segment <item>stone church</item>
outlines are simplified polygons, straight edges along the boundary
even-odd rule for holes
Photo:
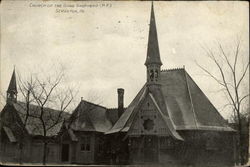
[[[201,166],[230,166],[234,164],[235,158],[235,137],[236,131],[232,129],[187,72],[185,68],[164,70],[161,69],[162,64],[160,56],[154,12],[153,4],[152,3],[147,52],[145,64],[146,68],[147,80],[130,104],[125,108],[123,103],[124,93],[124,89],[118,88],[118,107],[110,109],[84,100],[82,100],[71,114],[63,113],[63,117],[64,121],[59,122],[57,126],[50,130],[48,136],[51,140],[48,144],[47,157],[47,163],[97,164],[159,164]],[[7,92],[7,103],[1,113],[0,136],[1,141],[0,150],[1,163],[6,162],[14,162],[18,163],[20,159],[20,140],[22,140],[22,162],[38,163],[42,162],[42,152],[41,133],[36,118],[30,117],[27,126],[23,126],[25,112],[28,106],[31,112],[35,113],[38,107],[30,104],[29,106],[17,100],[17,89],[15,73],[14,70]],[[45,113],[58,113],[55,109],[46,108]]]

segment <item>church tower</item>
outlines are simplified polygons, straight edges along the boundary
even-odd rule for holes
[[[147,68],[147,84],[150,85],[158,85],[160,80],[160,73],[162,62],[161,62],[159,49],[158,42],[156,26],[154,11],[153,2],[152,3],[151,8],[151,12],[150,23],[148,40],[147,55],[145,65]]]
[[[17,102],[17,92],[18,94],[17,90],[16,81],[15,69],[14,68],[12,75],[9,85],[7,92],[7,103],[9,103],[9,104],[13,102]]]

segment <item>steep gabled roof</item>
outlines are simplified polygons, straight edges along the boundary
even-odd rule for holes
[[[134,110],[136,106],[138,106],[139,102],[140,104],[141,102],[144,98],[146,94],[146,85],[143,86],[143,87],[132,101],[130,104],[118,120],[112,128],[113,129],[110,129],[107,133],[107,134],[112,133],[118,132],[122,130],[122,129],[126,127],[125,126],[127,123],[129,127],[131,126],[132,122],[127,122],[133,113]]]
[[[121,131],[122,132],[127,132],[130,128],[133,123],[134,119],[142,104],[147,96],[148,94],[150,98],[151,98],[165,123],[170,135],[179,140],[183,140],[183,139],[175,130],[173,124],[170,119],[167,113],[166,112],[165,102],[164,100],[160,100],[162,99],[161,92],[156,90],[154,93],[158,96],[154,96],[151,91],[150,93],[148,88],[145,84],[144,86],[129,106],[128,108],[120,118],[113,128],[106,133],[107,134],[113,133]],[[163,112],[164,110],[164,114]]]
[[[165,105],[166,104],[158,105],[156,98],[150,93],[149,94],[149,95],[153,101],[156,107],[164,121],[165,122],[170,135],[171,135],[175,138],[179,140],[184,140],[175,129],[173,123],[171,119],[170,120],[168,113],[167,115],[163,113]],[[158,98],[161,98],[161,96],[159,97],[158,95]],[[161,106],[164,105],[164,107]]]
[[[68,119],[70,115],[69,113],[63,112],[49,108],[44,108],[44,119],[47,130],[47,135],[45,136],[54,136],[58,134],[61,128],[64,119]],[[39,117],[41,111],[40,110],[39,106],[31,104],[29,106],[29,113],[30,115],[27,120],[26,127],[25,127],[29,134],[34,135],[43,135],[43,129],[42,124],[38,117]],[[20,101],[16,103],[13,103],[13,105],[16,111],[24,124],[25,120],[27,113],[27,107],[26,103]],[[56,121],[57,118],[60,118],[59,119],[58,123],[53,126],[52,126]]]
[[[226,122],[216,109],[187,73],[184,69],[176,69],[174,70],[169,70],[161,71],[161,88],[155,89],[151,92],[149,92],[162,113],[163,114],[163,118],[167,118],[166,122],[169,129],[180,130],[212,130],[229,131],[233,131]],[[127,132],[131,126],[133,119],[131,119],[136,113],[136,108],[146,96],[147,92],[146,86],[144,85],[120,118],[112,128],[112,129],[107,132],[107,134],[113,133],[121,131]],[[174,131],[171,133],[175,133]]]
[[[166,70],[161,72],[161,76],[162,92],[167,105],[170,117],[173,121],[175,125],[177,130],[217,130],[230,131],[232,130],[224,119],[213,105],[206,96],[197,85],[185,70],[186,69],[176,69],[174,70]]]
[[[71,119],[73,119],[71,124],[71,128],[76,131],[90,131],[101,132],[105,132],[111,128],[112,126],[112,124],[110,120],[108,119],[106,111],[107,110],[105,107],[98,105],[82,100],[73,113]]]
[[[20,133],[21,134],[25,135],[28,134],[27,130],[24,129],[23,123],[18,113],[15,108],[12,104],[6,103],[6,104],[3,109],[0,113],[0,130],[5,131],[7,136],[9,134],[7,134],[8,132],[3,128],[5,127],[9,128],[13,134],[16,139],[18,139],[20,137]],[[0,134],[1,135],[1,132]],[[1,139],[1,136],[0,137]]]

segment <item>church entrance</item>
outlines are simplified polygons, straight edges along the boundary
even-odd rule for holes
[[[158,137],[156,136],[144,136],[144,162],[147,163],[158,163]]]

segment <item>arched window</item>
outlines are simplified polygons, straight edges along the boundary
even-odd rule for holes
[[[150,70],[150,80],[153,81],[154,77],[154,71],[152,70]]]
[[[155,77],[158,78],[158,70],[155,70]]]

